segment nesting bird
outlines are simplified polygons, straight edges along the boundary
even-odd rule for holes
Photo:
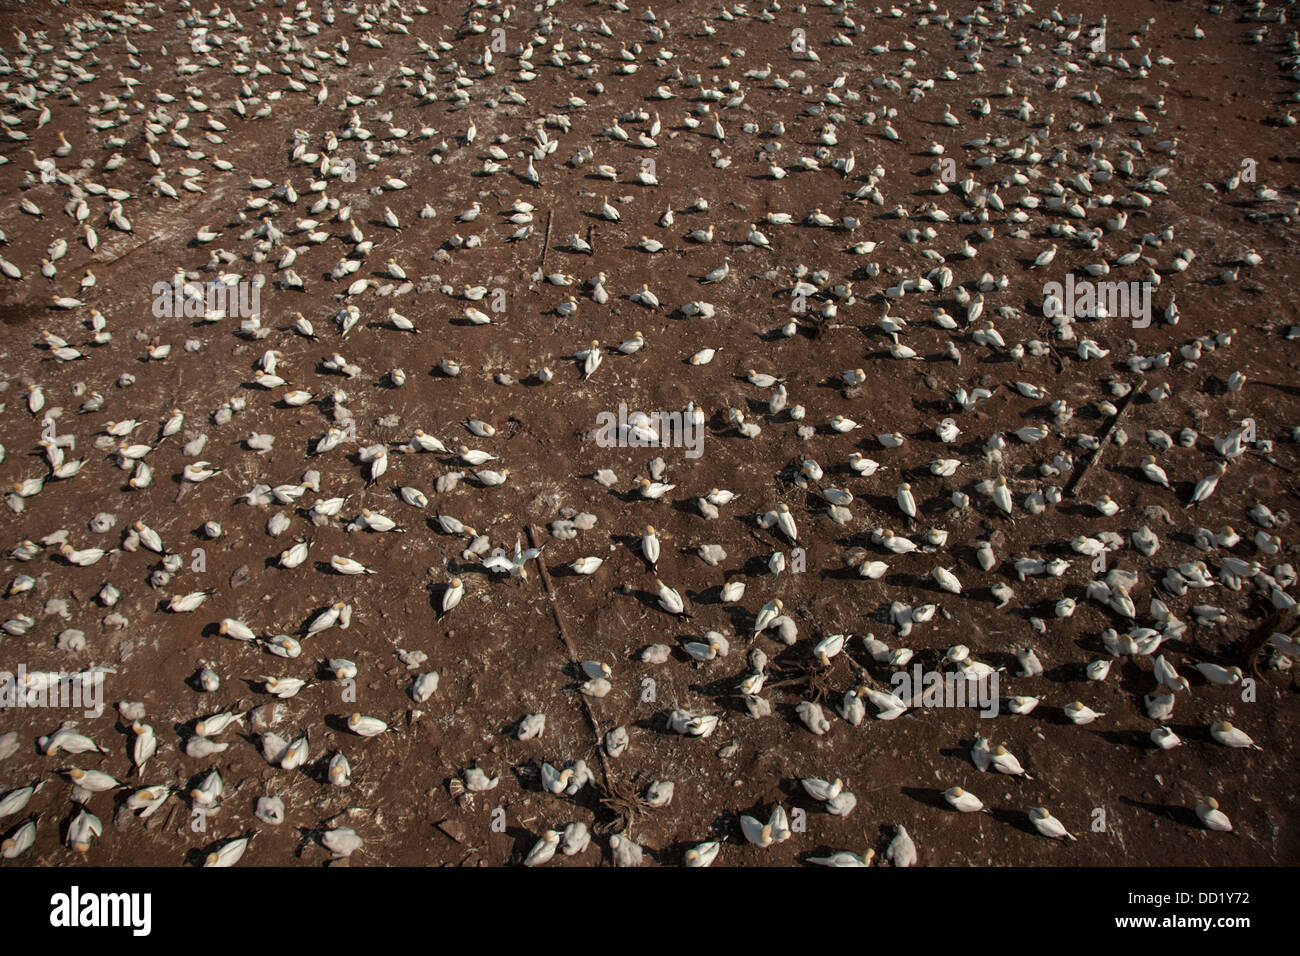
[[[961,18],[933,10],[731,4],[697,28],[618,1],[594,13],[554,4],[513,13],[499,44],[491,5],[476,4],[463,25],[441,34],[427,5],[297,6],[289,17],[97,7],[41,22],[19,11],[12,52],[4,60],[6,107],[0,131],[29,152],[11,154],[15,200],[0,212],[0,282],[43,317],[0,330],[12,371],[9,401],[0,404],[5,503],[14,516],[1,629],[11,656],[76,668],[112,658],[126,679],[150,678],[150,709],[127,700],[113,714],[0,734],[0,762],[33,785],[0,796],[0,817],[21,812],[55,767],[51,757],[87,755],[39,815],[13,822],[1,854],[44,862],[60,841],[94,863],[104,807],[150,816],[175,795],[205,812],[223,805],[221,833],[192,857],[210,866],[276,861],[253,834],[291,820],[329,855],[388,861],[412,792],[377,772],[417,753],[406,744],[455,724],[484,750],[419,798],[469,807],[492,791],[513,808],[521,792],[541,789],[530,842],[513,860],[529,865],[596,860],[591,802],[572,798],[597,782],[610,803],[642,810],[674,801],[672,780],[654,780],[640,798],[627,788],[645,766],[664,764],[691,794],[645,848],[625,830],[607,840],[615,864],[792,858],[806,803],[767,809],[776,780],[726,770],[757,739],[798,770],[800,796],[833,817],[861,811],[836,771],[870,743],[900,766],[923,766],[937,744],[918,725],[955,745],[971,734],[952,707],[921,719],[922,691],[881,688],[914,660],[936,661],[950,687],[998,689],[971,762],[1031,786],[1011,740],[1070,820],[1089,810],[1052,752],[1092,740],[1085,764],[1120,746],[1087,726],[1122,727],[1136,714],[1155,721],[1145,760],[1250,760],[1266,785],[1291,711],[1251,721],[1240,696],[1295,669],[1296,574],[1285,474],[1295,469],[1295,398],[1277,383],[1299,336],[1269,235],[1297,218],[1280,171],[1253,160],[1201,183],[1187,173],[1202,126],[1158,90],[1204,80],[1201,61],[1165,56],[1163,20],[1107,50],[1084,19],[1022,5]],[[893,831],[881,858],[909,867],[926,820],[1005,827],[991,809],[956,785]],[[1266,119],[1211,114],[1222,143],[1257,142],[1259,155],[1287,156],[1294,119],[1281,97],[1255,111]],[[267,761],[267,793],[230,800],[224,774],[250,746]],[[797,27],[837,51],[798,42],[795,69],[746,62]],[[1068,844],[1075,839],[1047,808],[1030,808],[1034,832]],[[1260,5],[1249,43],[1266,46],[1283,14]],[[602,763],[523,758],[531,746],[584,755],[594,745]],[[19,691],[34,699],[59,685],[54,671],[28,672]],[[1212,797],[1199,798],[1197,818],[1209,830],[1233,828]],[[366,807],[312,817],[326,801],[364,792]],[[831,851],[820,865],[870,865],[876,852]],[[1188,34],[1209,43],[1229,25],[1211,13]],[[740,832],[719,831],[712,817],[690,819],[699,796]],[[1197,713],[1204,724],[1182,744],[1172,713]],[[1114,692],[1140,670],[1151,676],[1141,700]],[[131,775],[188,781],[116,793]],[[231,146],[281,135],[286,148],[268,153]],[[83,687],[114,672],[97,663],[68,679]],[[1234,249],[1208,257],[1231,217]],[[896,632],[861,635],[861,611]],[[136,828],[140,844],[165,855],[154,829]],[[1026,629],[994,647],[996,623]],[[163,655],[194,653],[179,677]],[[477,446],[438,439],[464,427]],[[498,699],[528,699],[503,719]],[[1244,311],[1233,290],[1250,292],[1258,308]]]

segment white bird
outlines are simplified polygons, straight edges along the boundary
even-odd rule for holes
[[[846,851],[837,851],[825,857],[809,857],[808,862],[818,865],[830,867],[869,867],[875,856],[874,849],[869,849],[861,855]]]
[[[1252,739],[1249,734],[1237,728],[1227,721],[1218,721],[1210,726],[1211,737],[1218,743],[1229,748],[1263,750]]]
[[[954,785],[943,792],[946,800],[953,808],[962,813],[983,812],[991,813],[979,798],[960,787]]]
[[[641,543],[642,552],[647,562],[653,567],[657,565],[661,551],[659,538],[653,526],[647,524],[642,532]]]
[[[683,599],[677,591],[667,586],[661,580],[655,579],[655,585],[659,606],[668,613],[676,615],[682,615],[686,612]]]
[[[886,857],[894,866],[905,868],[915,865],[918,859],[918,854],[915,844],[903,825],[900,824],[886,851]]]
[[[353,713],[347,720],[348,728],[357,735],[367,737],[374,737],[388,730],[389,726],[386,722],[374,717],[364,716],[359,713]]]
[[[1181,738],[1172,730],[1166,727],[1156,726],[1150,733],[1150,738],[1155,745],[1163,750],[1168,750],[1178,746],[1182,743]]]
[[[243,857],[252,838],[252,835],[224,842],[219,849],[209,852],[204,859],[203,867],[220,868],[232,867]]]
[[[1219,481],[1225,472],[1227,466],[1225,462],[1218,462],[1214,473],[1199,480],[1194,488],[1188,507],[1195,505],[1206,500],[1214,493]]]
[[[544,864],[553,859],[560,844],[562,833],[552,829],[548,829],[542,834],[541,838],[537,841],[524,859],[524,866],[535,866]]]
[[[1000,773],[1016,776],[1022,776],[1027,780],[1033,779],[1023,768],[1017,759],[1005,747],[1000,745],[990,753],[990,766]]]
[[[917,507],[915,499],[911,491],[910,483],[904,482],[897,487],[896,494],[896,499],[899,507],[905,516],[912,518],[917,518]]]
[[[1200,797],[1197,802],[1196,811],[1197,816],[1207,829],[1223,832],[1230,832],[1234,829],[1227,815],[1220,810],[1218,801],[1212,797]]]
[[[1034,807],[1029,810],[1029,819],[1036,830],[1042,835],[1052,839],[1076,841],[1076,837],[1069,833],[1061,822],[1052,815],[1046,808]]]
[[[441,607],[444,614],[449,612],[460,604],[465,594],[465,588],[462,579],[458,576],[452,578],[444,592]]]
[[[1105,715],[1095,711],[1078,701],[1074,701],[1063,708],[1064,715],[1074,724],[1081,725],[1090,723]]]
[[[721,841],[707,841],[689,849],[684,855],[685,866],[698,868],[711,866],[719,854],[721,847]]]
[[[330,567],[338,573],[345,575],[376,574],[375,571],[350,558],[336,555],[330,557]]]
[[[783,604],[779,597],[771,600],[761,608],[755,620],[754,630],[755,636],[767,629],[783,612]]]
[[[1169,480],[1165,471],[1157,463],[1155,456],[1147,456],[1144,460],[1140,468],[1141,473],[1150,481],[1163,486],[1167,488],[1170,487]]]
[[[760,847],[767,847],[784,841],[790,838],[791,832],[788,818],[783,807],[778,804],[773,810],[765,824],[748,815],[742,815],[740,819],[742,833],[748,842]]]

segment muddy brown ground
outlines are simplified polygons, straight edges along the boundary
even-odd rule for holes
[[[55,98],[50,124],[0,148],[0,252],[25,278],[0,280],[4,482],[45,474],[24,386],[39,381],[86,467],[0,517],[4,548],[66,528],[77,547],[114,547],[138,518],[182,556],[203,547],[207,566],[150,589],[156,555],[119,552],[84,570],[43,555],[27,564],[4,559],[5,584],[22,572],[38,578],[34,592],[5,600],[3,614],[37,618],[28,635],[0,637],[0,667],[57,670],[111,665],[104,717],[35,710],[0,711],[0,731],[17,730],[22,748],[0,765],[0,790],[46,781],[21,818],[39,813],[36,846],[9,866],[81,862],[61,841],[74,810],[60,768],[93,765],[123,782],[188,787],[216,767],[227,795],[196,833],[187,801],[176,795],[150,822],[114,818],[126,790],[89,799],[105,833],[84,859],[98,865],[184,864],[218,841],[257,831],[243,864],[322,864],[329,856],[309,835],[325,825],[352,825],[366,840],[353,865],[507,864],[520,861],[543,830],[577,820],[630,833],[657,863],[676,864],[696,842],[723,839],[721,865],[794,864],[830,849],[883,850],[898,823],[908,827],[925,865],[1257,864],[1296,863],[1296,696],[1291,674],[1260,668],[1255,703],[1198,679],[1191,661],[1231,663],[1267,599],[1250,586],[1169,597],[1156,588],[1167,566],[1204,557],[1189,542],[1193,528],[1238,527],[1248,560],[1254,503],[1295,512],[1300,388],[1295,340],[1297,138],[1275,120],[1294,105],[1283,25],[1252,45],[1246,4],[1214,16],[1201,5],[1138,1],[1089,5],[1086,23],[1107,15],[1112,52],[1141,29],[1142,51],[1175,61],[1145,76],[1089,64],[1058,93],[1029,68],[1061,65],[1035,13],[1007,27],[1033,46],[1018,68],[985,26],[984,73],[971,75],[949,31],[854,8],[866,31],[851,47],[830,46],[838,15],[829,7],[783,5],[772,24],[679,2],[653,5],[682,74],[744,84],[745,104],[722,111],[725,144],[680,125],[697,98],[653,62],[642,10],[560,2],[554,39],[604,43],[588,79],[535,51],[538,79],[518,84],[515,58],[498,55],[495,76],[471,64],[487,41],[462,29],[496,11],[440,2],[377,50],[361,45],[347,15],[306,42],[323,48],[347,32],[350,65],[321,68],[331,96],[323,109],[272,73],[262,89],[287,89],[268,119],[242,120],[229,108],[241,82],[224,66],[184,80],[170,68],[182,43],[171,11],[131,38],[151,67],[135,98],[197,85],[229,131],[220,145],[202,142],[196,113],[187,134],[198,148],[236,164],[228,174],[163,143],[164,169],[199,166],[205,194],[153,195],[139,114],[130,114],[126,166],[100,181],[131,191],[132,236],[107,228],[103,198],[90,199],[101,244],[92,256],[64,216],[65,187],[22,181],[63,132],[73,149],[59,168],[112,153],[78,107]],[[1175,239],[1146,250],[1163,277],[1156,308],[1176,292],[1181,323],[1079,322],[1111,355],[1081,363],[1071,347],[1017,363],[932,324],[933,308],[959,313],[950,293],[908,295],[891,312],[911,322],[903,341],[928,358],[956,340],[964,361],[894,362],[877,324],[885,288],[929,268],[890,210],[964,206],[931,193],[929,142],[943,143],[965,177],[961,144],[984,132],[1019,142],[1029,127],[1010,115],[1022,92],[1056,122],[1044,152],[1131,134],[1139,107],[1178,151],[1137,157],[1140,170],[1169,162],[1168,191],[1101,246],[1108,261],[1169,226]],[[333,321],[343,289],[325,275],[348,248],[336,238],[299,255],[306,290],[264,289],[261,342],[236,338],[237,323],[154,319],[150,289],[177,265],[200,269],[212,248],[239,250],[250,173],[306,189],[308,171],[287,165],[293,130],[342,131],[341,95],[365,92],[382,76],[388,90],[354,109],[370,129],[434,127],[435,136],[331,186],[375,247],[356,279],[398,260],[420,288],[391,301],[372,290],[354,298],[363,320],[343,339]],[[1143,573],[1134,595],[1142,614],[1157,594],[1186,622],[1196,602],[1224,607],[1228,620],[1163,646],[1192,684],[1169,723],[1186,744],[1163,754],[1147,744],[1150,660],[1118,660],[1104,683],[1082,678],[1104,628],[1125,622],[1082,595],[1092,573],[1067,542],[1105,528],[1126,536],[1146,522],[1163,541],[1153,560],[1125,548],[1111,562]],[[868,631],[932,667],[955,642],[1006,672],[1002,692],[1045,697],[1029,717],[931,709],[851,728],[830,707],[854,681]],[[346,390],[362,443],[404,443],[415,428],[492,452],[512,471],[505,487],[432,491],[451,456],[391,454],[388,474],[367,488],[353,446],[307,461],[306,448],[329,424],[321,404],[288,409],[250,383],[254,361],[272,347],[292,388]],[[1040,283],[1104,257],[1046,235],[1059,216],[1036,213],[1024,241],[999,232],[970,262],[953,256],[972,226],[934,223],[959,284],[1006,273],[1011,284],[986,300],[1021,312],[996,324],[1008,342],[1048,336]],[[1170,387],[1164,402],[1136,401],[1123,420],[1130,444],[1110,449],[1078,499],[1033,518],[1019,507],[1041,461],[1106,426],[1093,407],[1110,380],[1137,381],[1124,360],[1171,350],[1174,365],[1145,375]],[[309,679],[274,729],[286,736],[310,731],[312,763],[292,773],[268,766],[247,727],[215,758],[184,757],[182,728],[199,715],[266,704],[262,674]],[[831,733],[816,738],[794,717],[798,688],[765,689],[774,715],[753,721],[735,692],[752,642],[772,657],[770,684],[813,668],[811,645],[836,631],[854,635],[823,680]],[[856,153],[852,177],[825,168],[772,181],[745,122],[786,124],[781,161],[812,154],[823,119],[803,112],[841,72],[862,100],[843,104],[834,156]],[[680,410],[691,398],[710,413],[703,452],[600,448],[591,437],[598,413],[613,409]],[[506,548],[535,527],[555,594],[551,602],[534,563],[526,580],[498,580],[460,559],[467,540],[441,533],[432,515],[452,514]],[[800,263],[852,282],[856,298],[821,335],[768,336],[788,319],[791,270]],[[994,473],[979,454],[988,436],[1039,422],[1057,397],[1077,414],[1036,447],[1008,439],[1005,468],[1018,505],[1006,520],[972,486]],[[135,440],[152,443],[173,406],[187,412],[183,433],[150,453],[154,485],[136,491],[94,438],[108,420],[140,418]],[[293,632],[335,599],[356,608],[351,628],[310,637],[292,662],[210,633],[221,617],[241,618],[261,634]],[[572,119],[534,188],[510,171],[476,176],[492,138],[506,132],[514,172],[533,117],[555,111]],[[321,470],[321,497],[349,495],[341,519],[314,528],[299,507],[253,508],[238,499],[255,483],[296,483],[309,466]],[[577,654],[613,667],[613,692],[589,703],[599,733],[625,725],[632,745],[603,771],[558,616]],[[1249,416],[1274,450],[1235,462],[1206,506],[1182,507],[1215,460],[1209,442]],[[832,525],[820,500],[784,479],[807,457],[856,495],[851,525]],[[636,659],[645,645],[695,639],[713,627],[733,636],[726,660],[648,665]],[[762,851],[743,842],[738,815],[765,816],[775,802],[807,810],[807,830]],[[754,518],[784,500],[798,521],[806,572],[764,573],[767,555],[790,546]],[[161,750],[138,779],[112,703],[143,700]],[[802,217],[815,208],[864,220],[858,232],[761,224],[776,252],[741,244],[749,224],[776,210]],[[1200,430],[1199,447],[1161,453],[1172,491],[1137,479],[1147,428]],[[441,283],[505,288],[508,308],[487,327],[458,323],[464,302],[436,291]],[[636,541],[646,522],[664,539],[657,575],[688,599],[689,621],[661,612]],[[780,376],[818,434],[802,442],[787,415],[766,415],[768,393],[739,377],[750,367]],[[880,525],[914,536],[935,525],[950,532],[946,554],[880,555],[867,536]],[[453,43],[433,67],[439,101],[423,106],[392,77],[399,65],[424,69],[416,38]],[[1034,780],[979,774],[966,755],[977,732],[1015,752]],[[848,818],[829,817],[797,785],[804,776],[843,777],[860,802]],[[41,755],[34,741],[66,719],[109,751],[102,758]],[[597,778],[574,799],[543,793],[537,768],[583,757]],[[653,152],[597,135],[636,106],[663,117]],[[0,18],[57,43],[71,9],[4,4]],[[639,792],[657,778],[676,782],[672,805],[623,819],[604,794]],[[796,646],[750,636],[757,609],[778,596],[800,628]],[[912,59],[915,79],[958,70],[918,102],[867,84]],[[891,601],[939,603],[943,613],[902,640],[879,614]],[[594,339],[613,347],[640,329],[649,345],[634,357],[611,353],[587,382],[571,356]],[[85,105],[119,86],[125,50],[114,41],[77,92]],[[424,652],[441,685],[429,702],[413,706],[399,650]],[[180,441],[203,430],[218,477],[182,485]],[[1065,576],[1017,582],[1009,560],[1029,552],[1073,560]],[[666,714],[679,707],[723,716],[708,740],[670,734]],[[586,279],[604,270],[610,304],[532,278],[539,268]],[[660,453],[677,488],[658,503],[629,491]],[[360,665],[355,704],[319,673],[320,661],[342,655]],[[1047,805],[1080,840],[1060,846],[1035,834],[1024,813]],[[1217,796],[1237,834],[1206,832],[1191,811],[1199,795]],[[1263,748],[1231,751],[1209,740],[1209,723],[1230,717]],[[1232,343],[1184,369],[1176,351],[1194,338],[1232,330]],[[853,545],[891,563],[883,581],[863,581],[840,558]],[[513,244],[504,212],[518,198],[537,205],[532,237]],[[441,68],[453,60],[474,80],[469,107],[452,108]],[[124,629],[107,629],[94,595],[110,580],[123,592]],[[449,782],[475,763],[501,782],[487,794],[459,796]],[[362,506],[396,518],[405,534],[345,531]],[[968,787],[995,812],[958,816],[941,799],[949,785]],[[714,522],[699,517],[692,502],[716,486],[740,495]],[[82,310],[48,310],[90,268],[99,279]],[[583,511],[599,520],[571,542],[551,539],[547,523]],[[58,365],[42,347],[42,328],[64,336],[88,358]],[[388,720],[394,731],[365,741],[343,723],[353,710]],[[922,519],[908,528],[892,499],[902,476],[913,483]],[[62,234],[72,246],[53,282],[39,275],[47,244]],[[353,764],[351,788],[324,785],[324,763],[341,750]],[[274,829],[251,814],[261,794],[283,798],[288,820]],[[171,594],[214,590],[197,614],[160,613]],[[511,48],[530,37],[540,14],[516,7],[506,29]],[[468,584],[463,604],[440,618],[441,585],[456,571]],[[1047,674],[1019,679],[1011,649],[1036,646]],[[954,413],[953,390],[1000,386],[975,412]],[[312,556],[294,572],[273,567],[275,555],[305,537]],[[884,206],[852,201],[852,193],[879,163]],[[112,344],[93,348],[82,321],[94,307],[107,318]],[[643,42],[635,75],[614,76],[610,52]],[[329,572],[330,554],[350,555],[379,573],[349,578]],[[937,563],[955,570],[968,592],[944,595],[927,576]],[[894,105],[897,143],[856,118]],[[980,120],[967,105],[1010,82],[1017,91]],[[541,740],[514,740],[515,722],[534,711],[548,717]],[[1265,258],[1230,285],[1216,277],[1249,248]],[[188,683],[204,660],[223,677],[220,691],[203,695]],[[883,464],[873,478],[851,476],[843,464],[855,449]],[[336,350],[364,371],[350,382],[319,367]],[[972,547],[996,533],[999,569],[981,572]],[[1060,715],[1077,698],[1106,716],[1079,728]],[[869,373],[861,394],[845,398],[834,377],[857,366]],[[381,327],[390,303],[422,328],[418,337]],[[741,74],[769,62],[792,83],[785,91]],[[802,27],[821,63],[793,60],[788,37]],[[725,425],[729,405],[763,427],[752,441]],[[941,446],[932,427],[951,414],[964,431],[957,446]],[[79,416],[76,384],[106,396],[103,412]],[[1222,190],[1246,157],[1257,161],[1257,184]],[[84,652],[60,652],[54,640],[68,626],[86,631]],[[958,477],[934,478],[925,467],[935,457],[962,457]],[[718,604],[717,587],[736,577],[748,583],[739,605]],[[631,196],[617,224],[597,218],[603,197]],[[208,415],[236,394],[248,408],[220,427]],[[431,504],[421,513],[395,496],[401,484],[422,488]],[[677,307],[700,298],[716,305],[716,317],[684,319]],[[1294,526],[1277,529],[1285,548],[1265,566],[1296,560]],[[1123,510],[1107,521],[1085,504],[1105,491]],[[583,855],[550,866],[609,861],[603,835]],[[273,540],[264,529],[274,509],[292,515],[291,530]],[[1025,270],[1049,240],[1061,244],[1050,270]],[[267,456],[238,444],[251,431],[277,436]],[[606,559],[591,578],[565,571],[584,554]],[[643,156],[653,156],[659,187],[631,180]],[[988,586],[1012,582],[1016,600],[996,611]],[[712,287],[697,280],[726,256],[732,276]],[[645,282],[662,301],[658,311],[627,300]],[[283,231],[306,214],[303,198],[274,217]],[[717,543],[729,557],[711,569],[693,551]],[[499,434],[478,440],[457,423],[489,420]],[[719,237],[708,246],[681,237],[711,221]],[[596,246],[595,258],[565,251],[575,231]],[[118,515],[112,533],[86,529],[98,510]],[[409,190],[370,195],[387,174],[406,179]],[[290,331],[298,311],[316,325],[314,343]],[[1185,274],[1169,272],[1175,249],[1198,252]],[[511,83],[529,104],[486,104]],[[224,232],[206,249],[190,242],[201,224]],[[1016,379],[1047,388],[1043,402],[1013,392]],[[838,413],[862,425],[846,436],[824,427]],[[871,436],[895,430],[910,440],[887,452]],[[41,614],[47,600],[69,599],[69,620]],[[575,170],[562,163],[585,143],[596,159]],[[1061,596],[1079,601],[1072,619],[1051,619]],[[684,362],[704,345],[720,350],[708,367]],[[453,234],[482,236],[479,249],[447,248]],[[148,342],[173,344],[167,361],[147,362]],[[635,250],[641,234],[666,243],[661,256]],[[1002,162],[974,175],[989,183],[1013,171]],[[553,308],[573,293],[578,314],[562,321]],[[863,238],[880,243],[867,257],[842,251]],[[617,166],[617,184],[591,175],[598,162]],[[40,221],[17,210],[24,195],[46,211]],[[602,467],[619,475],[611,491],[589,477]],[[973,496],[967,513],[949,507],[956,488]],[[484,208],[476,223],[454,221],[476,199]],[[401,217],[400,233],[379,223],[387,204]],[[524,380],[544,365],[556,374],[546,387]],[[208,519],[226,530],[218,543],[198,534]],[[443,358],[464,366],[457,379],[437,372]],[[1266,184],[1282,194],[1271,205],[1252,198]],[[409,376],[400,390],[383,380],[397,366]],[[1248,379],[1240,393],[1223,392],[1234,371]],[[227,268],[270,275],[273,261]],[[1096,86],[1104,109],[1074,98]],[[946,102],[963,125],[939,123]],[[678,99],[647,98],[663,82]],[[258,12],[239,11],[256,37]],[[708,214],[682,211],[702,195]],[[1088,226],[1114,213],[1090,208]]]

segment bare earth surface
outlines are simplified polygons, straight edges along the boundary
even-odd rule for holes
[[[3,3],[0,258],[22,276],[0,275],[0,480],[37,482],[0,509],[0,670],[69,673],[104,667],[105,711],[1,709],[0,794],[41,782],[0,824],[17,864],[190,864],[253,832],[240,865],[322,865],[326,832],[347,826],[364,841],[349,861],[359,865],[519,864],[547,830],[585,823],[591,847],[547,865],[609,864],[612,833],[643,846],[645,863],[679,865],[698,844],[720,840],[719,865],[794,865],[839,849],[884,857],[901,824],[927,865],[1284,864],[1297,862],[1295,643],[1250,644],[1273,610],[1295,605],[1298,376],[1295,26],[1247,4],[1104,2],[1079,11],[991,5],[653,4],[427,5],[322,6]],[[838,714],[847,690],[887,690],[899,647],[927,670],[954,670],[954,644],[997,671],[1001,697],[1042,697],[1032,714],[926,707],[853,725]],[[1043,314],[1043,285],[1105,262],[1114,281],[1156,281],[1149,328],[1124,317],[1077,318],[1065,333]],[[199,284],[225,273],[266,276],[258,317],[156,318],[153,288],[181,267]],[[681,411],[691,400],[707,419],[700,458],[681,448],[602,447],[596,416],[616,410]],[[140,774],[120,702],[140,702],[159,745]],[[1187,680],[1166,719],[1148,717],[1157,657]],[[970,755],[977,735],[1017,757],[1029,777],[978,771]],[[197,718],[238,712],[210,756],[186,756]],[[767,848],[746,841],[741,815],[765,822],[779,803],[793,831]],[[843,780],[857,807],[833,816],[799,779]],[[530,529],[542,554],[514,576],[483,567],[492,549],[530,548]],[[583,761],[592,779],[574,794],[546,792],[542,770]],[[152,480],[120,456],[108,424],[132,419]],[[38,740],[66,724],[105,752],[44,754]],[[798,636],[791,646],[754,621],[777,598]],[[285,770],[266,733],[308,741],[306,764]],[[1078,841],[1050,841],[1030,824],[1029,808],[1046,807]],[[82,468],[58,481],[39,442],[51,435]],[[673,732],[673,710],[719,718],[708,737]],[[955,813],[942,793],[954,785],[976,794],[992,813]],[[1213,685],[1196,664],[1240,666],[1250,687]],[[582,661],[610,667],[608,694],[583,694]],[[1215,797],[1235,832],[1207,830],[1194,808]],[[701,663],[684,647],[722,633],[730,653]],[[671,489],[655,501],[638,489],[658,456]],[[136,817],[140,788],[176,788],[147,820]],[[103,792],[76,793],[69,767],[108,773]],[[1112,533],[1104,571],[1071,543]],[[306,636],[312,619],[341,601],[351,622]],[[749,369],[782,379],[788,403],[778,412]],[[1016,573],[1025,556],[1069,562],[1060,575]],[[78,797],[103,828],[82,853],[68,833],[86,827]],[[786,504],[803,553],[763,517]],[[400,531],[350,530],[364,509],[390,517]],[[110,552],[85,568],[63,558],[60,531],[72,547]],[[254,372],[271,349],[283,386],[259,388]],[[1215,742],[1218,720],[1246,732],[1258,749]],[[752,647],[763,651],[764,686],[746,702]],[[224,790],[214,809],[190,795],[216,772]],[[111,225],[107,190],[121,190],[130,233]],[[1195,533],[1228,526],[1240,541],[1198,548]],[[1193,488],[1228,460],[1216,490],[1192,509]],[[706,519],[697,502],[715,488],[737,496]],[[286,633],[301,642],[297,658],[274,655],[266,639]],[[289,700],[268,695],[265,677],[306,682]],[[796,708],[816,701],[830,728],[813,734]],[[278,827],[254,815],[262,796],[284,801]],[[136,521],[157,534],[179,571],[140,541]],[[354,712],[389,725],[373,738],[349,730]],[[622,726],[630,739],[620,756],[603,754],[604,734]],[[641,555],[646,524],[662,542],[656,570]],[[655,578],[684,599],[684,616],[663,609]],[[675,784],[667,807],[644,803],[653,781]],[[224,619],[246,623],[258,642],[220,636]],[[875,530],[909,538],[919,549],[894,555]],[[1077,700],[1103,716],[1076,726],[1064,709]],[[518,740],[519,721],[544,713],[542,736]],[[171,600],[209,591],[195,612],[169,613]],[[456,459],[460,444],[497,456],[480,467]],[[497,779],[494,789],[467,793],[465,770]],[[1007,516],[989,494],[1001,474],[1013,500]],[[438,689],[417,704],[412,682],[431,671]],[[328,669],[337,657],[356,664],[354,688]],[[337,516],[312,519],[315,502],[345,497]],[[352,558],[373,574],[337,574],[330,557]],[[1160,543],[1149,557],[1131,539],[1145,525]],[[331,452],[309,454],[332,427],[346,439]],[[220,471],[201,483],[182,478],[196,460]],[[1159,751],[1148,736],[1162,725],[1182,744]],[[416,428],[449,451],[411,452]],[[1044,673],[1022,677],[1022,649],[1033,648]],[[351,764],[347,787],[330,782],[337,753]],[[278,561],[298,541],[310,554],[293,570]],[[595,341],[603,361],[585,378],[582,354]],[[869,477],[849,467],[853,452],[879,464]],[[903,481],[916,498],[914,519],[896,501]],[[955,574],[962,593],[941,589],[934,568]],[[663,664],[640,659],[656,643],[672,648]],[[206,664],[221,681],[208,693],[195,677]],[[176,408],[185,416],[175,436],[158,437]],[[1169,487],[1141,472],[1154,453]],[[275,436],[269,452],[247,447],[249,434]],[[1230,440],[1250,418],[1259,444]],[[979,542],[990,541],[997,565],[981,569]],[[1084,674],[1095,660],[1113,661],[1105,680]],[[507,474],[498,488],[474,477],[483,468]],[[464,599],[441,613],[454,576]],[[833,521],[833,488],[853,494]],[[1105,50],[1088,48],[1105,14]],[[991,392],[964,409],[955,393]],[[77,203],[99,242],[88,249]],[[390,307],[419,331],[391,327]]]

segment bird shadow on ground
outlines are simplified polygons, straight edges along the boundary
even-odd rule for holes
[[[342,734],[351,735],[351,730],[348,726],[347,719],[339,715],[333,714],[326,715],[324,722],[328,728]]]
[[[172,724],[172,729],[179,738],[183,740],[190,737],[196,736],[196,728],[199,718],[194,718],[187,721]]]
[[[1120,665],[1120,672],[1119,689],[1140,702],[1142,697],[1154,690],[1156,679],[1151,671],[1142,669],[1133,661],[1116,663]]]
[[[1102,739],[1118,746],[1130,747],[1144,755],[1149,754],[1153,749],[1148,735],[1138,731],[1114,730],[1091,730],[1090,733]]]
[[[892,825],[882,823],[877,825],[877,832],[876,843],[877,857],[882,863],[887,865],[887,851],[889,845],[897,834],[897,827]]]
[[[297,771],[323,788],[331,785],[329,774],[329,766],[331,757],[328,753],[313,761],[300,765]]]
[[[508,862],[519,864],[523,862],[540,837],[540,834],[535,834],[520,826],[508,826],[503,833],[513,841],[507,857]]]
[[[989,650],[980,654],[984,662],[996,668],[1002,669],[1017,680],[1028,679],[1018,671],[1019,663],[1014,654],[1015,653],[993,650]]]
[[[1193,829],[1200,829],[1200,822],[1194,810],[1186,807],[1174,805],[1164,805],[1145,802],[1121,795],[1119,800],[1125,805],[1147,811],[1153,815]]]
[[[971,757],[971,751],[974,745],[974,739],[963,739],[958,742],[958,747],[948,747],[940,748],[939,752],[941,756],[957,759],[974,768],[974,763]]]
[[[1010,826],[1022,832],[1032,836],[1039,836],[1038,832],[1034,829],[1026,812],[1018,810],[1013,810],[1002,808],[990,808],[992,817],[999,822]]]
[[[909,787],[901,787],[902,792],[912,799],[926,806],[942,810],[951,810],[941,791],[933,788]]]
[[[1045,670],[1041,676],[1052,683],[1063,684],[1076,682],[1081,679],[1082,665],[1072,662],[1066,664],[1062,664]]]
[[[553,579],[575,578],[586,577],[572,567],[570,562],[547,566],[548,572]]]
[[[690,689],[695,692],[707,695],[713,698],[710,705],[710,709],[719,708],[725,713],[748,717],[748,712],[743,701],[743,697],[734,689],[744,675],[738,674],[730,679],[720,679],[704,684],[690,685]]]
[[[329,664],[328,660],[324,660],[317,661],[315,675],[315,680],[321,682],[330,682],[336,680],[335,675]]]
[[[658,595],[647,591],[629,587],[622,592],[624,595],[632,598],[652,611],[665,613],[660,606]]]
[[[294,856],[300,859],[304,859],[304,853],[308,848],[313,846],[325,853],[329,853],[320,842],[324,831],[320,828],[298,827],[300,841],[294,852]],[[325,868],[331,864],[331,857],[327,857],[316,864]]]

